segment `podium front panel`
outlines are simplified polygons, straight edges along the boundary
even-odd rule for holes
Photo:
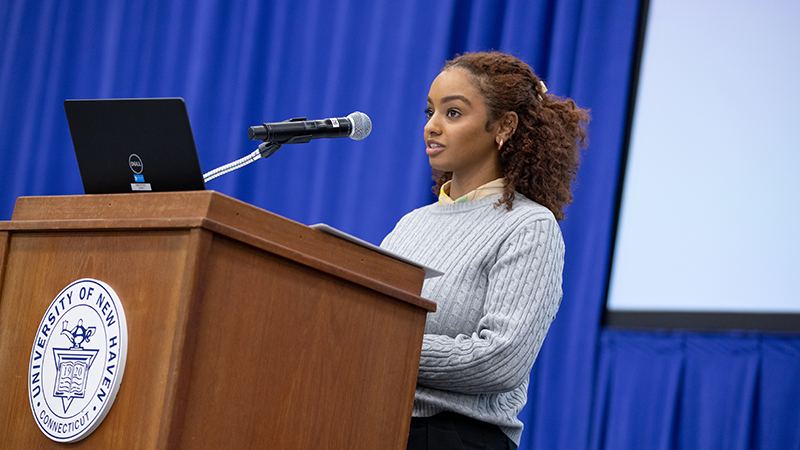
[[[124,442],[128,448],[156,448],[175,333],[179,301],[188,258],[190,230],[172,231],[12,233],[10,240],[0,300],[0,393],[0,428],[4,447],[32,449],[64,446],[48,439],[38,428],[32,416],[27,387],[29,359],[39,324],[50,303],[61,290],[76,279],[94,278],[107,282],[120,296],[127,317],[129,338],[127,365],[119,392],[112,408],[98,429],[77,445],[83,448],[121,448],[118,444]]]

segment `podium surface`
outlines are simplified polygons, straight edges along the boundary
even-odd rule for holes
[[[12,448],[136,448],[405,449],[426,313],[436,309],[433,303],[419,296],[425,271],[212,191],[19,198],[11,221],[0,222],[0,406],[0,442]],[[32,415],[28,391],[28,365],[38,326],[50,302],[65,286],[82,277],[105,281],[119,296],[127,316],[128,338],[127,362],[119,393],[106,418],[92,434],[75,444],[58,444],[41,433]]]

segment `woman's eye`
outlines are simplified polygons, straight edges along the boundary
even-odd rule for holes
[[[429,119],[432,117],[433,113],[433,112],[432,108],[426,108],[424,111],[426,118]]]
[[[447,117],[453,118],[457,117],[461,115],[460,111],[453,109],[451,109],[447,111]]]

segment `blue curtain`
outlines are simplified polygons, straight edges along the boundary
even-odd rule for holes
[[[41,1],[7,0],[0,4],[0,221],[9,219],[17,196],[83,193],[62,104],[65,99],[84,98],[180,96],[186,100],[202,167],[206,171],[250,153],[257,145],[246,138],[248,126],[300,116],[322,118],[362,111],[373,119],[373,135],[360,142],[338,138],[285,147],[271,157],[208,183],[208,187],[302,223],[324,222],[377,244],[403,214],[432,200],[430,174],[422,138],[427,90],[445,60],[460,52],[495,49],[513,53],[529,63],[556,95],[569,96],[592,111],[589,148],[584,155],[572,204],[562,225],[567,247],[563,304],[533,371],[521,449],[780,449],[800,447],[800,338],[759,335],[710,335],[604,330],[599,326],[603,304],[639,0],[449,0],[433,1],[344,0],[335,2],[315,0],[197,0]]]
[[[797,337],[754,333],[701,334],[684,332],[649,333],[617,330],[606,330],[601,333],[595,417],[591,449],[625,449],[644,448],[657,450],[684,449],[799,449],[800,443],[800,341]]]

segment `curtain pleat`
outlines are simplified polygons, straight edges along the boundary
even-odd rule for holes
[[[800,449],[800,434],[797,429],[800,400],[800,390],[796,381],[800,375],[800,340],[797,336],[744,333],[703,334],[683,332],[635,332],[605,329],[601,334],[601,342],[594,413],[596,417],[591,448],[604,449]]]
[[[595,432],[593,442],[596,448],[610,449],[625,448],[645,448],[655,450],[670,450],[673,445],[672,433],[675,428],[676,413],[680,409],[684,370],[683,340],[673,336],[662,336],[654,342],[651,334],[621,333],[604,333],[601,339],[603,349],[598,374],[598,396],[596,404],[599,423],[604,425]]]
[[[759,445],[752,448],[767,449],[800,449],[800,390],[800,340],[796,337],[762,335],[762,358],[758,389],[759,394],[755,412],[756,427],[755,434]]]

